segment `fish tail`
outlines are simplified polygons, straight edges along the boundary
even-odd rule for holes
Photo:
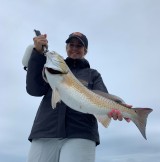
[[[143,137],[147,140],[146,135],[146,130],[147,118],[150,112],[151,114],[152,110],[153,109],[147,108],[133,108],[137,115],[136,118],[132,119],[132,120],[138,128],[140,131]]]

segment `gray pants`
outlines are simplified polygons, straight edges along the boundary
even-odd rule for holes
[[[95,160],[95,146],[96,148],[95,142],[90,140],[84,139],[75,138],[71,139],[66,139],[48,138],[42,138],[38,139],[35,139],[32,141],[30,150],[27,162],[94,162]]]

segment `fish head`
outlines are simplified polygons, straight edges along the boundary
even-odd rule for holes
[[[49,73],[54,74],[67,74],[69,72],[69,68],[65,62],[63,57],[54,51],[52,52],[47,52],[46,55],[46,62],[44,66],[44,67]]]

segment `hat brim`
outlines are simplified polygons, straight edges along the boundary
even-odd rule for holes
[[[69,43],[72,38],[76,38],[80,40],[84,47],[86,47],[85,44],[81,38],[77,36],[71,36],[73,37],[69,37],[66,41],[66,43]]]

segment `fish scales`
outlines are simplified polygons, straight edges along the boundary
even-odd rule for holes
[[[67,88],[71,88],[74,89],[75,92],[78,92],[79,98],[81,98],[82,101],[86,101],[85,100],[86,97],[86,100],[90,103],[87,105],[91,104],[96,106],[96,108],[98,107],[106,112],[106,114],[114,108],[115,109],[122,111],[122,113],[125,112],[124,114],[126,113],[135,115],[135,111],[131,110],[133,109],[126,108],[126,107],[119,104],[111,100],[105,98],[92,92],[93,91],[89,91],[86,87],[83,86],[83,89],[81,83],[76,81],[78,80],[74,77],[72,77],[73,75],[72,76],[69,72],[67,75],[66,73],[65,81],[64,81],[61,83],[65,82],[69,87]],[[100,110],[97,109],[98,114],[99,113],[102,114],[103,112],[100,113]],[[86,104],[83,102],[83,106],[84,105]],[[73,94],[73,89],[72,92]]]

